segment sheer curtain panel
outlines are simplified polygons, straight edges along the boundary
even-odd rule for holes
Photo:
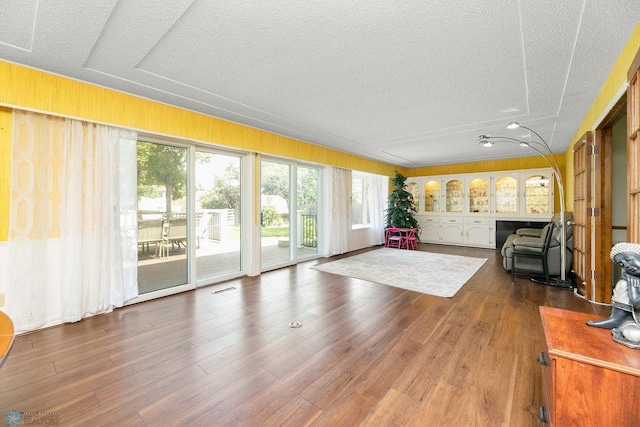
[[[331,198],[329,202],[331,207],[331,224],[329,228],[330,236],[330,251],[329,255],[334,255],[348,252],[349,248],[349,239],[351,232],[351,207],[352,185],[352,171],[340,168],[333,168]]]
[[[369,194],[370,218],[369,236],[371,245],[380,245],[384,243],[384,236],[386,223],[385,220],[385,210],[387,205],[389,190],[389,178],[386,176],[372,174],[370,178],[370,190]]]
[[[14,321],[17,331],[27,331],[62,322],[73,322],[90,315],[109,311],[137,295],[137,262],[136,169],[136,132],[68,119],[14,110],[13,117],[12,173],[10,213],[8,282],[6,286],[6,309]]]

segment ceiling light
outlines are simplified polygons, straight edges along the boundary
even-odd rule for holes
[[[520,125],[519,123],[514,121],[507,124],[507,129],[515,129],[520,127]]]
[[[492,147],[494,144],[494,142],[489,139],[483,138],[484,139],[479,139],[479,143],[485,147]]]

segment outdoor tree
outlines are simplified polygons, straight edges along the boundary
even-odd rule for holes
[[[240,200],[240,171],[238,165],[234,163],[227,166],[224,170],[223,174],[219,176],[215,176],[212,188],[200,198],[201,207],[205,209],[238,209]]]
[[[290,185],[289,181],[290,171],[290,167],[285,164],[267,161],[262,161],[261,166],[261,193],[265,195],[273,195],[282,196],[286,201],[290,200]]]
[[[187,150],[184,148],[146,142],[138,142],[137,147],[138,177],[138,197],[144,196],[157,197],[157,187],[164,187],[166,192],[165,201],[165,213],[170,214],[172,210],[172,202],[185,196],[187,178],[186,171],[186,156]]]
[[[419,228],[418,223],[413,214],[417,212],[414,196],[405,189],[405,185],[406,177],[396,171],[396,175],[391,181],[394,188],[389,197],[388,203],[388,207],[386,211],[386,219],[387,227],[406,228]]]
[[[298,188],[298,197],[297,204],[300,211],[305,214],[317,214],[318,196],[319,191],[318,187],[319,173],[318,169],[299,167],[298,170],[298,180],[297,184]]]

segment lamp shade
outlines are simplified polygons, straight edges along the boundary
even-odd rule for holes
[[[520,126],[519,122],[515,122],[515,121],[507,124],[507,129],[515,129],[520,127]]]

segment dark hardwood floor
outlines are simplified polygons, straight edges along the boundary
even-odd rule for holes
[[[323,259],[119,309],[115,312],[19,336],[0,374],[0,420],[10,411],[21,411],[32,417],[48,417],[66,426],[155,426],[160,425],[205,426],[358,426],[538,426],[538,410],[542,401],[540,372],[537,357],[544,345],[538,306],[545,305],[595,314],[594,318],[610,314],[610,308],[593,305],[575,296],[571,290],[535,284],[520,276],[511,286],[509,274],[502,269],[499,251],[420,244],[420,250],[489,258],[487,264],[452,298],[440,298],[355,279],[323,273],[309,268]],[[302,328],[289,328],[290,321],[301,321]]]

